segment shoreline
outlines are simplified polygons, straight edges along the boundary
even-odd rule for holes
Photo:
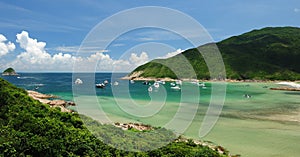
[[[66,101],[61,99],[57,99],[60,97],[54,95],[44,94],[36,91],[28,90],[27,89],[28,96],[34,99],[35,100],[37,100],[42,103],[50,106],[51,107],[59,107],[61,110],[61,112],[67,112],[71,113],[76,112],[73,110],[68,108],[68,106],[75,106],[75,103],[71,101]],[[49,100],[49,99],[53,99],[54,100]]]
[[[195,79],[186,78],[178,79],[173,79],[168,77],[164,78],[145,77],[134,77],[126,76],[119,79],[123,80],[127,80],[142,81],[157,81],[174,82],[180,80],[184,82],[190,82],[194,81],[203,82],[224,82],[233,83],[237,82],[238,83],[242,82],[253,83],[275,83],[284,81],[291,82],[300,82],[300,80],[290,81],[292,80],[253,80],[249,79],[245,80],[229,79],[222,80],[212,79],[208,80],[204,79],[199,79],[201,80]]]

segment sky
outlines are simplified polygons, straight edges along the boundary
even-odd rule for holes
[[[208,1],[191,0],[187,1],[175,0],[148,1],[136,0],[122,0],[117,1],[105,0],[38,0],[0,0],[0,71],[12,66],[16,71],[23,72],[72,72],[75,66],[82,71],[87,71],[91,70],[98,71],[130,71],[138,66],[156,58],[166,58],[177,54],[185,50],[210,41],[218,42],[231,36],[238,35],[256,29],[260,29],[265,27],[286,26],[300,27],[300,0],[294,0],[230,0],[218,1],[212,0]],[[177,15],[153,11],[151,15],[141,12],[124,16],[127,10],[147,6],[160,7],[177,11],[198,22],[211,38],[192,44],[189,39],[203,38],[203,35],[195,33],[192,27]],[[174,20],[183,34],[158,27],[146,27],[148,21],[154,21],[157,25],[170,23],[170,27],[176,28],[171,24]],[[105,38],[108,33],[115,33],[118,28],[135,25],[140,22],[146,26],[135,29],[128,29],[120,34],[116,34],[109,40]],[[153,16],[160,20],[151,19]],[[106,24],[111,27],[102,27]]]

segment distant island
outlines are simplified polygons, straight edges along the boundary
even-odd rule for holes
[[[3,71],[2,75],[5,76],[14,76],[18,75],[14,69],[10,67],[11,68],[7,68],[7,69]]]
[[[215,51],[216,47],[215,44],[216,44],[222,56],[226,70],[226,79],[239,80],[300,80],[300,28],[294,27],[268,27],[258,30],[254,30],[238,36],[234,36],[216,43],[209,43],[196,48],[190,49],[170,58],[164,59],[156,59],[138,67],[134,70],[125,78],[130,79],[160,78],[183,79],[190,79],[209,80],[215,78],[211,78],[208,68],[202,56],[198,51]],[[187,66],[188,61],[191,66]],[[170,67],[174,70],[172,71],[169,67]]]

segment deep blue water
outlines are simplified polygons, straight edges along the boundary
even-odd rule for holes
[[[55,94],[63,98],[68,99],[72,99],[72,87],[74,84],[72,81],[72,73],[19,73],[19,75],[17,76],[0,76],[3,78],[13,84],[19,87],[29,90],[34,90],[42,93],[49,94]],[[103,82],[104,80],[108,80],[110,83],[111,73],[95,73],[95,84]],[[112,94],[109,86],[108,85],[106,89],[102,89],[96,90],[97,94],[98,95],[109,96],[113,95]],[[125,74],[118,74],[116,75],[121,77],[127,75]]]

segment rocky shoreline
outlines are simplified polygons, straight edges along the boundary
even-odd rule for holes
[[[67,107],[69,106],[75,106],[75,103],[71,101],[67,101],[59,99],[58,98],[57,96],[53,95],[44,94],[34,91],[28,90],[28,95],[32,98],[39,101],[44,104],[48,104],[51,107],[58,107],[60,108],[62,112],[68,112],[70,113],[75,112]],[[49,100],[52,99],[54,100]]]
[[[240,155],[230,155],[228,149],[227,151],[224,147],[211,143],[212,142],[199,141],[201,140],[188,139],[182,136],[181,136],[176,139],[175,142],[178,142],[191,143],[191,142],[196,145],[206,146],[213,150],[217,151],[220,154],[226,154],[230,157],[235,157]],[[121,123],[117,122],[113,124],[114,126],[122,129],[123,130],[129,130],[133,129],[139,131],[150,131],[155,130],[155,128],[149,125],[138,123]]]

